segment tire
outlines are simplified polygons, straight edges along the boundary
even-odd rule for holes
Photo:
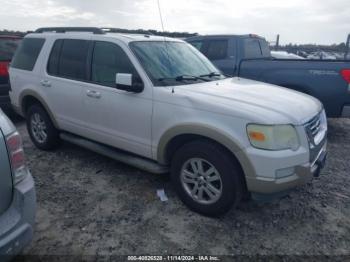
[[[182,202],[194,211],[207,216],[216,217],[224,214],[237,206],[241,199],[244,191],[243,174],[239,164],[225,148],[211,141],[202,139],[194,141],[186,144],[176,151],[172,160],[171,167],[171,179],[177,193]],[[197,178],[197,189],[192,177],[196,170],[200,172],[198,166],[202,166],[203,173],[208,172],[201,178]],[[190,193],[193,189],[197,194],[197,199]],[[211,182],[208,180],[212,180],[218,176],[221,178]],[[208,190],[211,192],[212,196],[210,198]],[[200,186],[202,193],[200,200]],[[192,180],[187,185],[188,179]],[[213,192],[215,192],[216,197],[213,197]],[[211,172],[211,176],[206,176]],[[207,185],[209,181],[212,185]],[[216,191],[213,191],[213,185]],[[191,172],[191,176],[187,175]],[[217,194],[218,191],[222,192]]]
[[[26,114],[26,119],[27,129],[30,137],[32,141],[36,147],[42,150],[51,150],[56,148],[60,144],[59,133],[57,129],[54,126],[50,118],[50,117],[46,111],[42,106],[38,104],[33,104],[35,105],[30,106]],[[45,131],[43,133],[38,131]],[[43,135],[45,132],[46,136]]]

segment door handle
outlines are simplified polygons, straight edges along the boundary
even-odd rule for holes
[[[40,83],[43,87],[51,87],[51,82],[47,80],[41,80]]]
[[[99,98],[101,97],[101,93],[93,90],[87,90],[86,94],[88,97],[95,98]]]

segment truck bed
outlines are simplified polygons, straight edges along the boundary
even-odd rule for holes
[[[265,58],[261,59],[242,59],[239,64],[237,75],[241,77],[252,79],[278,85],[299,91],[313,96],[319,99],[324,105],[328,117],[340,117],[346,111],[346,107],[350,107],[350,85],[342,75],[342,70],[346,69],[350,69],[350,61],[346,60],[310,60],[288,59],[274,59]]]

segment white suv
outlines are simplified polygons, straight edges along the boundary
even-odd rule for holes
[[[256,198],[279,195],[319,174],[326,157],[326,140],[327,126],[326,117],[321,103],[313,97],[284,88],[240,78],[226,78],[198,51],[190,45],[180,40],[149,35],[131,35],[107,32],[97,28],[44,28],[26,36],[16,53],[10,68],[11,91],[10,96],[13,106],[17,112],[26,117],[28,130],[34,144],[40,149],[47,150],[55,148],[63,139],[154,173],[165,173],[170,171],[174,187],[182,201],[193,210],[211,216],[220,215],[239,202],[245,194],[249,193]]]

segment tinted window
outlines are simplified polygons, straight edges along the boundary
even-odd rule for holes
[[[244,39],[244,57],[247,58],[257,58],[262,57],[262,53],[260,47],[258,39],[248,38],[246,39]]]
[[[206,56],[211,60],[215,60],[224,59],[227,57],[227,53],[228,41],[226,40],[211,40],[208,42],[208,46],[206,52]]]
[[[128,57],[125,53],[120,47],[115,44],[106,42],[96,42],[94,48],[92,62],[91,75],[92,81],[106,86],[110,86],[114,87],[115,85],[116,73],[130,73],[136,76],[136,72],[133,66]]]
[[[203,44],[203,42],[201,41],[194,41],[189,43],[192,45],[197,49],[201,51]]]
[[[16,53],[11,64],[11,67],[20,69],[25,70],[32,71],[33,69],[39,54],[45,41],[44,39],[36,38],[25,38],[22,42],[18,49]]]
[[[0,61],[10,61],[12,58],[21,40],[16,38],[0,38]]]
[[[48,73],[52,75],[58,75],[59,71],[59,58],[63,42],[63,40],[57,40],[54,44],[54,45],[51,51],[47,68]]]
[[[88,53],[89,41],[85,40],[74,40],[68,39],[70,40],[64,39],[61,49],[58,68],[58,75],[64,77],[79,80],[86,80],[86,71],[87,73],[86,66],[87,57]]]

